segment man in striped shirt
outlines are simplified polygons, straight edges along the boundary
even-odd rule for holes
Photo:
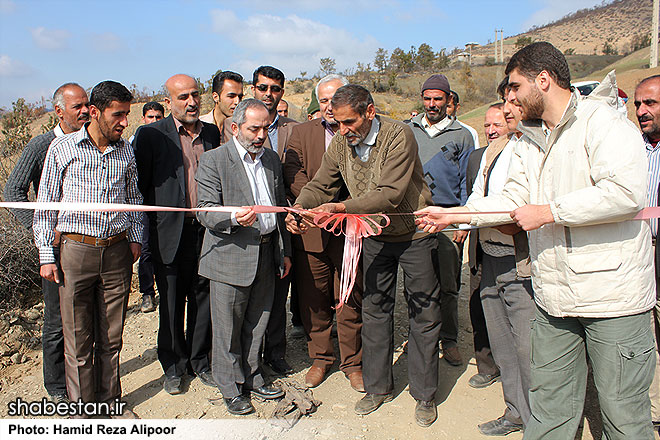
[[[61,211],[36,211],[33,226],[36,244],[39,250],[41,276],[60,285],[59,290],[65,349],[65,366],[67,390],[71,401],[114,403],[116,409],[121,393],[119,370],[119,356],[133,263],[140,256],[142,228],[140,214],[136,212]],[[47,153],[39,187],[38,202],[87,203],[116,203],[141,204],[142,198],[137,186],[137,173],[133,149],[121,136],[128,123],[127,119],[133,95],[122,85],[113,81],[105,81],[95,86],[90,97],[90,119],[79,131],[54,139]],[[60,266],[55,265],[54,248],[61,233]],[[132,412],[124,410],[123,416],[134,416]]]
[[[647,201],[647,206],[658,206],[658,194],[660,182],[660,75],[655,75],[644,79],[639,83],[635,91],[634,102],[636,113],[646,146],[649,163]],[[656,294],[658,301],[653,311],[656,342],[656,348],[658,347],[657,342],[660,335],[660,269],[656,244],[658,225],[658,219],[653,217],[650,221],[651,231],[655,253]],[[656,357],[656,367],[654,379],[650,391],[652,420],[656,426],[660,426],[660,358]]]

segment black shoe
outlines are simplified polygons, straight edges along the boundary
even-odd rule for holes
[[[149,313],[155,311],[156,307],[155,308],[154,297],[152,294],[144,294],[142,298],[141,311],[143,313]]]
[[[478,429],[483,435],[490,436],[505,436],[511,433],[521,431],[523,430],[523,425],[514,423],[509,421],[503,416],[499,418],[479,425],[478,424]]]
[[[423,427],[427,427],[431,425],[437,418],[437,411],[435,403],[432,401],[427,401],[417,400],[415,411],[415,419],[418,425]]]
[[[480,373],[473,375],[469,380],[468,384],[473,388],[479,389],[480,388],[484,388],[496,382],[500,377],[499,370],[496,374],[492,375]]]
[[[254,408],[250,401],[248,397],[243,395],[239,395],[232,398],[223,398],[224,402],[229,413],[235,415],[243,415],[248,414],[254,411]]]
[[[207,386],[212,387],[217,387],[217,385],[212,375],[212,374],[211,370],[207,370],[205,371],[200,373],[196,373],[196,375],[199,379],[201,383]]]
[[[166,374],[163,384],[163,388],[167,393],[171,395],[175,395],[181,393],[181,376],[167,376]]]
[[[66,392],[62,392],[64,393],[51,394],[49,395],[50,401],[57,404],[60,403],[69,403],[70,401]]]
[[[393,399],[393,395],[391,393],[385,394],[377,394],[367,393],[364,397],[357,402],[354,410],[357,415],[366,415],[374,411],[380,407],[384,403],[389,402]]]
[[[276,374],[281,375],[285,375],[292,374],[293,370],[284,358],[266,361],[266,363]]]
[[[259,387],[253,388],[244,388],[245,392],[250,392],[251,395],[265,400],[270,400],[277,399],[283,397],[285,393],[278,387],[271,384],[272,385],[264,385]]]

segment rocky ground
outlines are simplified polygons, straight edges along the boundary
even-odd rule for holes
[[[466,363],[459,367],[453,367],[441,359],[439,368],[440,386],[437,396],[438,420],[429,428],[420,428],[413,419],[414,401],[408,392],[406,353],[403,348],[407,333],[407,314],[402,294],[398,297],[395,315],[395,354],[394,359],[395,399],[370,415],[361,417],[354,414],[353,406],[362,395],[352,389],[342,373],[335,366],[326,380],[313,391],[314,397],[322,402],[317,411],[290,429],[282,422],[274,421],[271,417],[276,406],[274,402],[254,402],[257,412],[241,419],[263,422],[265,434],[260,438],[367,439],[482,439],[476,424],[500,417],[504,409],[500,383],[481,390],[472,389],[466,382],[476,371],[472,350],[471,328],[469,323],[467,287],[463,285],[459,303],[460,323],[459,348]],[[139,310],[139,294],[134,290],[131,295],[124,336],[121,367],[123,398],[140,417],[146,419],[239,419],[228,414],[223,404],[215,405],[210,401],[221,396],[217,391],[201,384],[198,379],[188,377],[184,382],[182,395],[171,396],[162,391],[162,373],[156,354],[157,312],[143,315]],[[19,397],[29,401],[46,397],[43,385],[39,335],[43,305],[39,304],[25,312],[17,311],[0,316],[0,416],[7,417],[7,403]],[[295,372],[289,379],[303,383],[306,370],[310,365],[304,339],[290,339],[287,357]],[[585,426],[577,439],[600,439],[600,424],[595,400],[592,395],[587,406]],[[507,437],[513,440],[522,438],[520,432]]]

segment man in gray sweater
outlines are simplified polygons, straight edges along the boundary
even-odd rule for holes
[[[80,130],[85,122],[89,120],[89,102],[87,94],[81,86],[75,83],[66,83],[59,87],[53,95],[53,102],[59,122],[53,130],[35,137],[27,144],[8,178],[4,191],[4,197],[7,202],[21,202],[28,201],[28,194],[31,183],[36,197],[45,158],[50,143],[57,137]],[[68,400],[65,381],[64,360],[64,346],[61,317],[59,303],[58,285],[41,277],[44,300],[44,321],[42,331],[43,363],[44,386],[53,401],[59,402]],[[19,221],[31,232],[34,210],[11,210]]]

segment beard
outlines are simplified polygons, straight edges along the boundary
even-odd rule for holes
[[[544,111],[544,105],[541,93],[537,90],[536,86],[532,86],[532,91],[529,96],[520,101],[521,111],[521,115],[523,120],[534,120],[541,119]]]
[[[239,131],[237,138],[239,142],[248,152],[253,154],[257,154],[262,151],[264,147],[264,143],[265,139],[249,139],[246,137]]]

